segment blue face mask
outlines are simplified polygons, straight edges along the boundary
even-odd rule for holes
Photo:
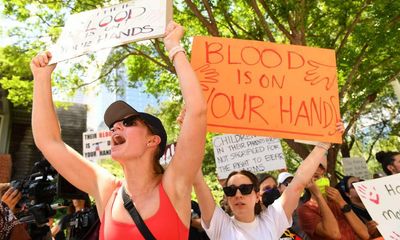
[[[262,201],[265,207],[267,207],[272,204],[275,200],[279,198],[281,195],[279,191],[276,187],[273,188],[266,191],[262,194]]]

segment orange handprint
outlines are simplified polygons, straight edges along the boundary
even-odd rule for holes
[[[216,70],[216,69],[213,68],[212,69],[210,64],[207,64],[195,69],[195,73],[196,72],[202,87],[203,91],[207,91],[209,90],[209,86],[208,88],[207,83],[217,83],[218,81],[217,76],[218,78],[219,74]]]
[[[311,69],[306,71],[306,75],[304,78],[305,81],[307,81],[311,82],[311,85],[315,85],[321,82],[326,81],[326,85],[325,86],[326,90],[329,90],[333,85],[335,81],[336,77],[336,70],[334,75],[332,76],[326,76],[327,72],[331,72],[333,70],[330,68],[335,68],[335,66],[332,66],[317,62],[312,60],[308,60],[307,62],[311,67]]]

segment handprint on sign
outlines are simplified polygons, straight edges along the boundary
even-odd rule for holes
[[[209,90],[209,86],[208,88],[207,83],[217,83],[218,81],[217,76],[218,78],[219,74],[216,70],[216,69],[213,68],[212,69],[210,64],[207,64],[195,69],[195,73],[196,72],[201,84],[203,91],[207,91]]]
[[[375,187],[372,187],[372,190],[369,190],[365,185],[361,185],[357,187],[357,189],[359,192],[361,197],[365,199],[367,199],[374,203],[378,205],[380,202],[380,198],[378,193],[376,193],[376,191]],[[368,195],[367,193],[368,191]]]
[[[311,69],[306,71],[306,75],[304,78],[305,81],[307,81],[311,82],[311,85],[316,85],[320,83],[321,82],[326,81],[326,85],[325,86],[326,90],[329,90],[333,85],[336,79],[336,69],[334,74],[330,77],[326,75],[327,72],[331,72],[333,70],[330,68],[335,68],[335,66],[332,66],[317,62],[312,60],[308,60],[307,63],[312,67]]]
[[[396,233],[397,232],[392,231],[392,235],[391,233],[390,238],[396,240],[400,240],[400,234]]]

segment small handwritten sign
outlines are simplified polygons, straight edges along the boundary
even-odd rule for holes
[[[393,175],[371,180],[355,183],[354,184],[357,193],[374,221],[378,222],[378,229],[384,238],[385,239],[391,239],[400,240],[400,208],[398,203],[400,202],[400,174]]]
[[[284,138],[341,143],[341,135],[336,132],[336,123],[340,118],[335,54],[333,50],[255,41],[210,37],[195,37],[193,45],[191,63],[201,83],[208,105],[208,130],[214,132],[270,136]]]
[[[83,156],[87,159],[94,162],[104,159],[111,158],[111,131],[99,131],[97,132],[91,131],[87,132],[83,132]]]
[[[344,173],[348,176],[354,176],[358,177],[362,179],[370,179],[372,178],[371,174],[368,169],[367,163],[365,159],[361,157],[356,157],[354,158],[343,158],[342,160]]]
[[[279,139],[265,137],[242,135],[227,134],[225,135],[217,136],[213,138],[214,153],[218,177],[220,179],[225,179],[232,171],[236,171],[244,169],[254,173],[286,168],[286,164]]]
[[[71,15],[66,22],[61,35],[56,44],[49,49],[53,56],[52,60],[50,64],[62,61],[76,57],[91,51],[118,46],[131,42],[160,37],[165,33],[166,24],[172,19],[172,0],[154,0],[150,1],[144,0],[134,0],[104,8],[87,11]]]
[[[165,152],[161,158],[160,159],[160,163],[162,166],[167,167],[170,162],[171,162],[172,158],[175,153],[176,145],[178,143],[174,142],[176,143],[168,144],[166,147]]]

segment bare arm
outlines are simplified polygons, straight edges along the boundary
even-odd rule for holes
[[[321,217],[321,222],[319,222],[316,226],[315,233],[319,236],[324,237],[330,239],[340,239],[341,237],[340,231],[337,220],[336,219],[321,193],[318,188],[314,183],[313,183],[309,185],[309,189],[312,194],[317,202],[319,206]]]
[[[201,213],[201,218],[208,228],[209,226],[212,218],[216,205],[215,201],[209,188],[205,181],[201,170],[199,170],[195,178],[194,184],[194,188],[198,201]]]
[[[166,171],[163,183],[173,191],[177,191],[178,195],[183,194],[190,193],[194,178],[201,165],[204,154],[205,146],[206,124],[206,103],[198,80],[188,60],[183,52],[179,52],[174,56],[173,61],[178,77],[181,90],[186,107],[185,117],[181,126],[180,134],[177,143],[177,147],[173,158]],[[180,45],[179,42],[183,35],[183,28],[172,21],[167,27],[166,36],[164,40],[165,46],[168,52]]]
[[[313,175],[330,147],[330,143],[318,143],[313,150],[301,164],[297,170],[293,179],[282,195],[282,205],[288,219],[291,219],[294,211],[297,207],[299,199],[304,189],[309,183]],[[337,122],[337,131],[343,133],[344,129],[342,122]]]
[[[353,230],[360,239],[368,239],[370,238],[367,227],[353,211],[352,210],[350,211],[344,214],[344,215],[347,221],[352,228]],[[327,191],[327,196],[328,200],[334,202],[341,208],[342,208],[347,204],[340,194],[339,192],[336,188],[328,187],[326,193]]]
[[[32,126],[35,143],[46,158],[59,173],[75,186],[95,197],[98,207],[103,208],[103,201],[107,200],[114,186],[114,177],[104,169],[84,159],[80,154],[64,143],[61,137],[61,133],[60,128],[52,98],[51,83],[51,75],[56,65],[47,66],[47,64],[51,58],[51,52],[45,52],[32,59],[31,68],[34,78],[33,108],[32,113]]]

